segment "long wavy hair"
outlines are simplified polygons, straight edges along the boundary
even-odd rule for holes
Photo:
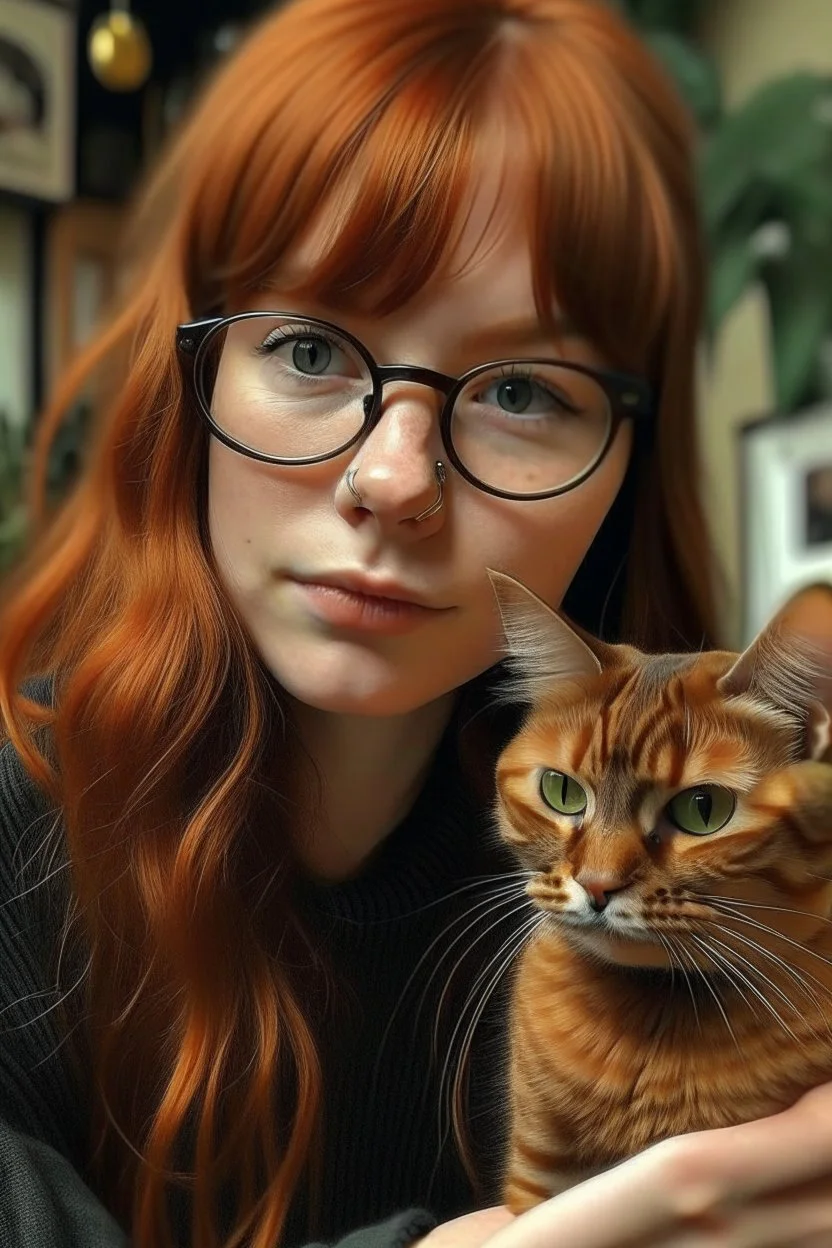
[[[71,366],[39,422],[28,486],[33,536],[0,597],[0,701],[5,733],[33,779],[61,812],[72,898],[66,928],[87,962],[79,1014],[94,1084],[89,1137],[89,1168],[103,1201],[129,1229],[136,1248],[171,1244],[170,1191],[188,1184],[196,1248],[273,1248],[311,1159],[323,1089],[314,1031],[292,972],[291,942],[304,940],[284,883],[293,848],[280,800],[280,775],[292,743],[278,688],[222,589],[207,533],[207,435],[174,348],[175,325],[197,315],[242,305],[295,247],[322,204],[349,205],[304,289],[335,305],[369,293],[379,316],[406,303],[445,262],[467,201],[477,141],[495,108],[509,110],[528,138],[528,157],[513,192],[527,208],[539,315],[548,318],[554,298],[615,366],[648,376],[661,399],[656,434],[635,452],[627,522],[614,525],[622,565],[621,634],[650,648],[697,647],[715,636],[711,563],[697,488],[693,364],[702,311],[704,262],[692,169],[693,128],[675,93],[640,42],[606,6],[586,0],[420,0],[416,14],[411,0],[298,0],[262,20],[206,87],[142,193],[131,236],[130,283],[109,323]],[[50,508],[45,491],[50,447],[63,419],[94,382],[98,400],[82,473],[61,506]],[[21,683],[42,672],[53,676],[52,706],[23,695]],[[236,1197],[236,1225],[221,1232],[217,1202],[229,1184]]]

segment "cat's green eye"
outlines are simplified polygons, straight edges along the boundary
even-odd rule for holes
[[[706,835],[720,830],[729,822],[734,813],[736,802],[735,796],[730,790],[715,784],[702,784],[683,791],[675,795],[666,808],[668,816],[673,824],[682,831],[697,835]]]
[[[585,811],[587,804],[586,792],[576,780],[562,772],[549,769],[542,774],[540,782],[540,792],[545,802],[556,812],[567,815],[578,815]]]

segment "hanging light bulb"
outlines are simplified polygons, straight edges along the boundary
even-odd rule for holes
[[[129,0],[111,0],[111,10],[97,18],[90,29],[87,45],[88,58],[93,74],[104,87],[114,92],[127,92],[137,90],[147,81],[152,65],[152,49],[147,32],[142,22],[130,13]]]

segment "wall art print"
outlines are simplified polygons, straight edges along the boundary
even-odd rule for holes
[[[76,16],[73,5],[56,0],[0,0],[0,189],[32,200],[58,202],[71,198],[74,188],[75,148],[75,46]]]

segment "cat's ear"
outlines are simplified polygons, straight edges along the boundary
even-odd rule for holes
[[[801,718],[807,725],[807,749],[810,757],[819,758],[832,742],[832,584],[819,583],[807,586],[792,596],[719,681],[718,688],[728,695],[750,694]]]
[[[508,691],[523,700],[535,700],[556,682],[595,676],[603,670],[603,665],[593,650],[560,616],[523,584],[505,574],[487,569],[494,590],[506,640],[508,664],[513,678]]]

